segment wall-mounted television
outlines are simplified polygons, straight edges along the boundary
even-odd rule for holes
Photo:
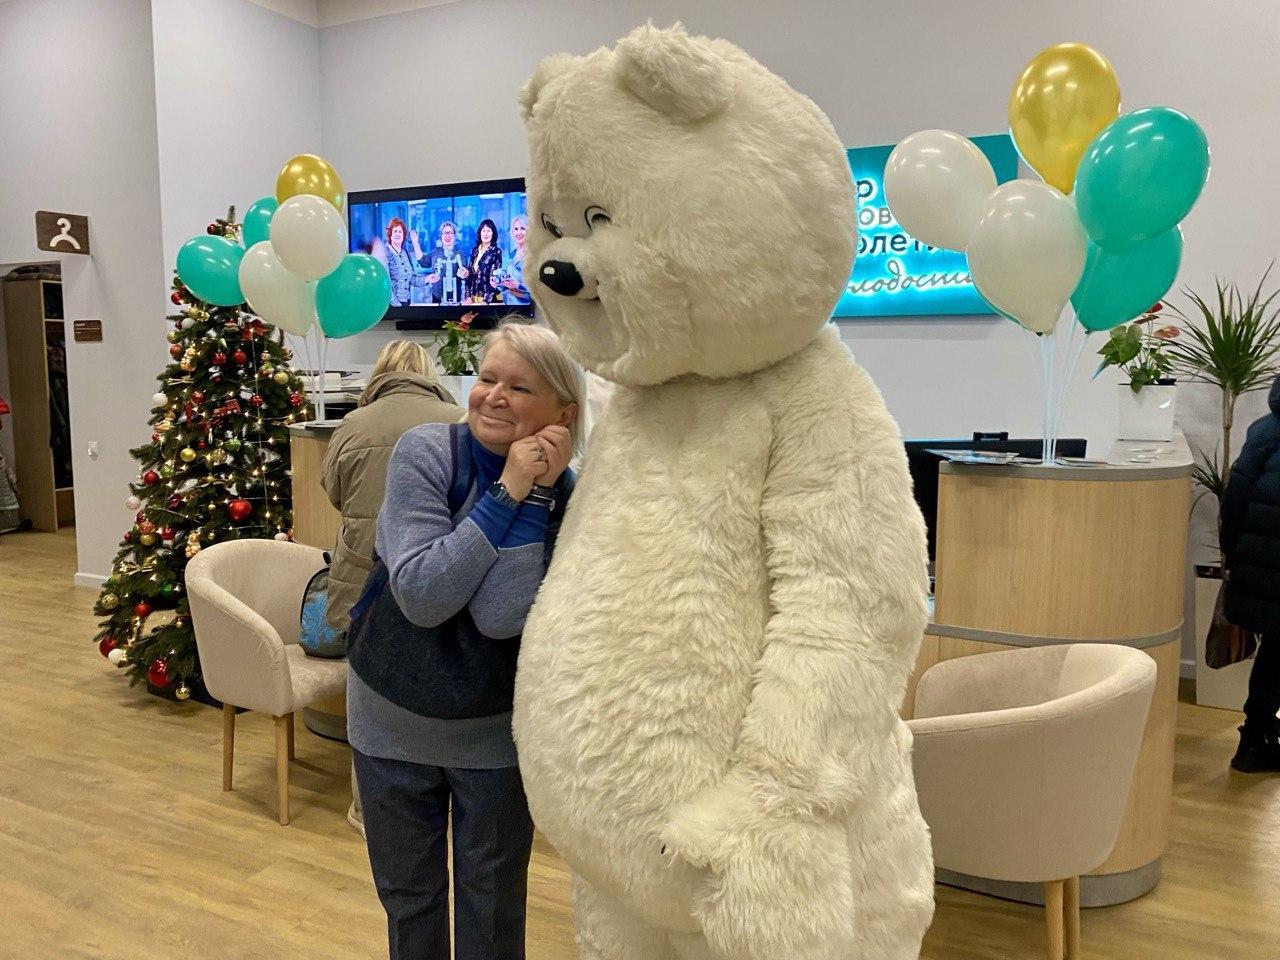
[[[391,304],[385,318],[395,320],[398,329],[433,329],[472,310],[480,315],[477,324],[488,325],[511,312],[532,316],[533,307],[523,270],[525,235],[528,225],[524,179],[510,179],[352,192],[347,199],[350,251],[371,254],[386,263],[392,281]]]

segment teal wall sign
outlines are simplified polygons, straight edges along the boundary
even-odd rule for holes
[[[892,217],[883,194],[883,173],[893,145],[848,149],[848,160],[857,185],[859,236],[857,254],[851,279],[832,316],[836,318],[955,315],[991,315],[996,312],[979,295],[970,276],[964,253],[933,248],[909,236]],[[1018,159],[1011,137],[1005,134],[971,138],[991,162],[998,182],[1002,183],[1017,177]]]

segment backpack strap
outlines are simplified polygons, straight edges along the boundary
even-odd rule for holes
[[[448,496],[448,507],[451,516],[459,511],[466,500],[474,480],[474,466],[470,444],[470,431],[465,423],[450,424],[449,431],[452,454],[452,473]]]

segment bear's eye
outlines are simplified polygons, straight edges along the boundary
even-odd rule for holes
[[[604,223],[611,223],[611,219],[607,212],[601,207],[597,206],[590,206],[585,212],[584,217],[588,226],[592,228]]]
[[[541,215],[541,222],[544,228],[556,238],[563,238],[563,232],[544,214]]]

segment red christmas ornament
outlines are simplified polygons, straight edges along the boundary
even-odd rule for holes
[[[216,223],[212,223],[207,226],[207,233],[211,235],[215,235],[221,232],[220,227]]]
[[[304,402],[304,398],[301,393],[295,391],[288,396],[288,401],[291,406],[296,408],[301,406]]]
[[[227,357],[225,353],[221,351],[213,353],[211,360],[212,364],[216,366],[220,366],[226,363]]]
[[[247,362],[248,356],[243,350],[238,349],[233,352],[232,357],[233,362],[238,365],[242,365]]]
[[[222,381],[222,376],[216,373],[212,378],[212,382],[215,384],[220,384]]]
[[[182,496],[175,495],[170,497],[167,503],[168,509],[175,510],[182,506],[184,502]]]
[[[193,403],[198,404],[203,403],[205,399],[205,395],[202,391],[196,390],[190,394],[190,398]]]
[[[133,531],[127,531],[123,534],[122,541],[126,543],[132,542],[133,538]]]
[[[153,433],[151,438],[152,442],[158,442],[160,439],[160,435],[156,433]]]
[[[162,541],[172,541],[175,536],[175,532],[172,527],[166,526],[159,531],[159,535]]]
[[[153,470],[147,470],[142,476],[142,480],[145,485],[151,486],[157,484],[160,479],[159,474]]]
[[[207,445],[206,441],[202,439],[202,440],[197,441],[197,448],[202,450],[206,449]]]
[[[182,300],[180,293],[175,290],[171,295],[170,299],[173,304],[177,305],[181,304]]]
[[[140,524],[146,520],[145,515],[141,510],[135,514],[135,522]]]
[[[134,615],[140,619],[145,619],[152,611],[152,607],[145,601],[141,601],[134,605]]]
[[[173,344],[169,349],[171,356],[176,359],[182,355],[184,349],[178,344]]]
[[[263,398],[259,395],[255,393],[249,399],[250,404],[255,407],[261,407],[264,402]]]
[[[169,668],[166,660],[162,658],[158,658],[151,663],[148,669],[147,677],[150,684],[155,687],[162,688],[166,687],[173,681],[169,674]]]
[[[248,500],[242,499],[237,499],[230,501],[227,505],[227,512],[230,519],[234,522],[238,523],[243,522],[249,518],[252,512],[252,505]]]
[[[111,636],[105,636],[100,641],[98,649],[104,658],[108,656],[112,650],[116,649],[119,645],[115,638]]]

